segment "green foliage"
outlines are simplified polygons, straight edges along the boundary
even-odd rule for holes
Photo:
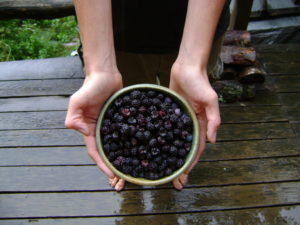
[[[77,49],[79,44],[78,37],[78,33],[76,27],[76,22],[74,16],[50,20],[36,20],[30,19],[22,20],[16,19],[14,20],[0,21],[0,61],[4,61],[26,59],[46,58],[64,56],[70,55],[71,51]],[[66,44],[71,42],[71,45]]]

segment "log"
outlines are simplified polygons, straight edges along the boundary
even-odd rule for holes
[[[214,89],[217,93],[221,102],[232,103],[230,102],[235,102],[241,99],[241,97],[243,93],[243,86],[238,81],[234,80],[223,80],[221,81],[217,81],[212,85]]]
[[[255,66],[246,66],[248,67],[244,67],[240,72],[238,76],[239,76],[239,81],[244,84],[262,83],[265,81],[265,77],[266,73],[262,68]]]
[[[223,45],[230,45],[245,46],[249,46],[249,45],[251,41],[251,37],[250,32],[246,31],[238,30],[231,30],[226,32],[224,38]]]
[[[41,1],[27,0],[13,0],[15,1],[8,0],[0,1],[0,19],[26,19],[30,18],[35,19],[49,19],[67,16],[71,15],[75,15],[75,12],[72,0],[45,0]]]
[[[220,76],[220,80],[234,80],[237,76],[238,73],[236,68],[232,66],[227,66],[225,67],[224,68],[224,69],[221,75]]]
[[[232,46],[222,46],[220,56],[224,64],[235,65],[243,65],[248,66],[253,65],[256,59],[256,52],[254,48],[252,47],[244,47],[234,46],[230,45]]]

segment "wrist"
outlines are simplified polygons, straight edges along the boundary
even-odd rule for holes
[[[193,75],[198,74],[196,75],[204,78],[208,80],[207,69],[207,65],[198,62],[194,62],[196,63],[190,61],[186,58],[177,58],[173,65],[172,64],[171,74],[173,75],[177,75],[179,76],[183,74],[187,75],[190,74],[190,75],[193,74]]]

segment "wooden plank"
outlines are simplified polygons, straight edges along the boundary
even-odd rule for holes
[[[274,76],[273,78],[275,87],[277,92],[282,92],[280,93],[289,92],[300,92],[300,75],[285,75],[283,76]],[[299,73],[300,74],[300,70]]]
[[[30,111],[39,111],[60,110],[66,110],[68,106],[69,99],[68,97],[60,96],[47,96],[43,97],[38,97],[16,98],[0,98],[0,112],[10,112],[23,111],[21,112]]]
[[[272,206],[295,204],[299,204],[300,200],[300,186],[298,182],[289,182],[287,183],[278,183],[254,185],[238,185],[222,187],[200,188],[196,188],[186,189],[180,192],[173,190],[165,189],[161,190],[133,191],[124,191],[120,193],[110,192],[60,193],[11,194],[2,194],[0,209],[1,213],[0,218],[37,218],[59,217],[105,216],[145,214],[187,212],[201,212],[209,210],[211,211],[251,207]]]
[[[0,112],[14,112],[23,111],[21,112],[30,111],[38,111],[61,110],[67,110],[69,98],[64,96],[41,96],[39,97],[13,98],[0,98]],[[251,101],[246,101],[231,103],[221,104],[220,103],[221,107],[234,106],[251,106],[258,105],[256,106],[265,105],[279,105],[281,104],[278,98],[275,93],[268,91],[258,91],[256,97]]]
[[[0,80],[5,80],[42,79],[68,78],[83,78],[84,76],[80,59],[76,56],[72,57],[65,57],[53,58],[30,60],[21,60],[5,62],[0,62]]]
[[[66,111],[40,111],[38,112],[18,112],[0,113],[0,130],[33,129],[65,128],[64,123]],[[287,121],[281,106],[261,106],[257,107],[253,106],[235,106],[231,107],[222,107],[221,110],[222,123],[237,123],[260,122],[274,122]]]
[[[246,209],[222,211],[205,212],[197,213],[172,214],[150,215],[131,216],[121,217],[107,217],[85,218],[61,218],[33,219],[21,220],[23,219],[15,220],[0,220],[0,224],[7,225],[33,225],[80,225],[84,224],[93,225],[117,225],[115,224],[124,225],[140,224],[149,225],[180,225],[184,224],[188,225],[211,224],[226,224],[230,225],[239,224],[254,224],[259,225],[274,224],[284,224],[288,223],[293,224],[293,221],[298,221],[298,216],[300,213],[300,206],[284,206],[279,207],[272,207],[253,209]]]
[[[300,139],[300,124],[298,123],[294,124],[292,124],[292,127],[295,133],[297,138]]]
[[[292,139],[285,139],[281,140],[268,140],[250,141],[228,142],[221,142],[213,144],[207,144],[207,148],[202,157],[201,160],[214,160],[239,159],[256,158],[286,156],[299,155],[300,146],[298,140]]]
[[[300,52],[287,52],[283,51],[285,52],[279,52],[275,53],[271,52],[258,52],[257,55],[260,60],[265,63],[283,63],[300,62],[299,53]]]
[[[281,75],[285,74],[294,75],[298,75],[300,70],[300,63],[296,63],[298,62],[294,63],[263,63],[264,66],[266,70],[269,75]]]
[[[286,117],[288,118],[290,122],[295,123],[300,123],[300,107],[286,107],[284,108]]]
[[[275,92],[268,90],[260,90],[256,92],[256,95],[253,100],[247,101],[242,101],[231,103],[220,103],[221,108],[222,107],[233,106],[252,106],[271,105],[280,105],[280,102]]]
[[[34,96],[57,95],[71,95],[81,87],[83,79],[79,78],[80,79],[62,79],[40,80],[31,80],[9,81],[0,81],[0,97],[15,97]]]
[[[247,140],[251,140],[279,138],[289,138],[294,137],[293,133],[288,123],[252,123],[250,124],[225,124],[221,126],[218,132],[218,135],[217,140],[220,141],[226,141]]]
[[[300,149],[299,141],[292,139],[279,139],[275,140],[244,141],[234,142],[219,142],[215,144],[207,144],[206,150],[199,161],[217,161],[222,160],[245,159],[276,157],[286,157],[299,155]],[[94,165],[93,161],[87,155],[85,146],[74,146],[72,147],[55,147],[7,148],[0,148],[0,166],[25,166],[42,165],[46,166],[53,165]]]
[[[39,147],[46,146],[73,146],[84,145],[79,133],[72,130],[64,129],[51,129],[49,130],[14,130],[0,131],[0,147],[18,147],[35,146]],[[275,122],[273,123],[262,123],[240,124],[225,124],[220,128],[218,136],[218,141],[250,140],[269,139],[284,138],[288,138],[295,137],[288,123],[280,122]]]
[[[64,122],[66,115],[66,111],[48,111],[40,112],[42,111],[38,112],[18,112],[4,113],[0,113],[0,130],[5,130],[28,129],[43,129],[60,128],[64,128]]]
[[[294,106],[292,107],[300,106],[300,93],[280,93],[278,94],[281,104],[284,106]]]
[[[32,146],[74,146],[83,145],[83,139],[80,133],[73,130],[65,129],[53,129],[49,130],[24,130],[0,131],[0,147],[11,147]]]
[[[0,192],[37,192],[60,191],[79,191],[112,190],[105,175],[95,166],[56,166],[54,167],[0,167]],[[288,158],[264,159],[229,161],[203,162],[199,163],[190,174],[189,181],[186,187],[196,187],[239,184],[288,181],[300,179],[299,173],[300,169],[300,157],[292,157]],[[127,184],[127,189],[137,189],[139,186],[131,184]],[[172,188],[171,184],[165,184],[164,187]]]
[[[281,106],[243,106],[238,106],[234,107],[221,107],[220,112],[221,110],[221,115],[222,123],[238,123],[259,122],[264,122],[269,121],[267,122],[276,121],[287,121],[282,109]]]
[[[75,14],[74,6],[71,0],[62,0],[58,1],[52,0],[44,0],[41,2],[32,1],[28,0],[27,1],[21,0],[16,0],[12,1],[6,0],[2,0],[0,3],[0,19],[17,19],[21,18],[24,19],[28,18],[41,19],[49,19],[57,17],[61,17]]]
[[[284,43],[282,44],[271,44],[273,45],[268,44],[256,45],[255,47],[257,51],[257,52],[268,53],[276,53],[289,52],[287,53],[294,52],[299,53],[300,51],[300,44],[298,43]]]
[[[72,147],[56,147],[38,148],[40,147],[34,148],[0,148],[0,166],[17,166],[48,165],[94,165],[94,163],[87,154],[85,146],[74,146]]]

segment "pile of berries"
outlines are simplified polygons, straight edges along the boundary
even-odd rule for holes
[[[171,97],[158,91],[140,89],[142,90],[135,90],[118,97],[110,106],[105,113],[100,130],[103,149],[107,157],[114,167],[123,173],[128,174],[134,177],[143,178],[154,180],[168,176],[184,165],[186,157],[190,150],[193,138],[192,134],[193,128],[192,120]]]

